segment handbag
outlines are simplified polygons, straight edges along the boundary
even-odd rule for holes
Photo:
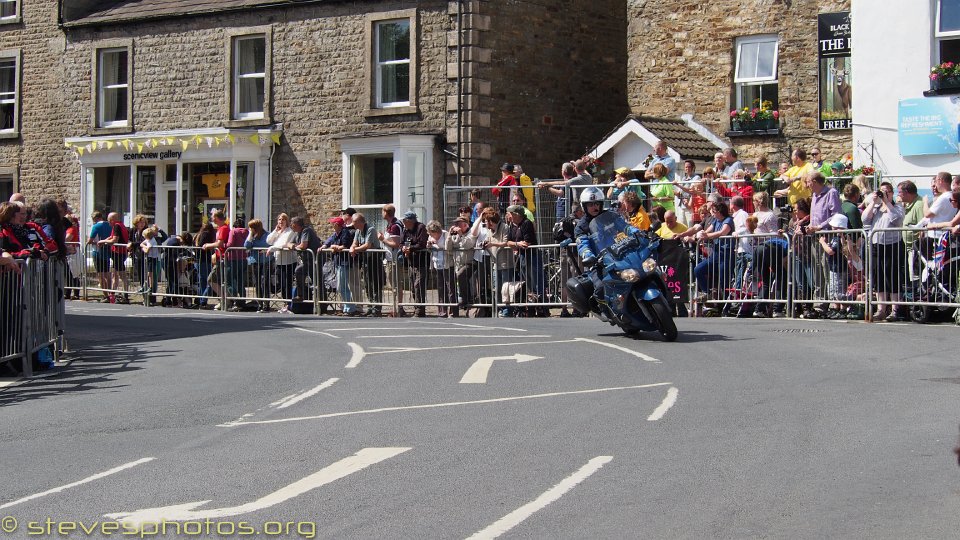
[[[523,301],[526,282],[522,281],[510,281],[502,284],[501,289],[501,296],[502,300],[505,304],[520,303]]]

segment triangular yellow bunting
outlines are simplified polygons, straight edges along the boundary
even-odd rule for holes
[[[278,145],[280,144],[281,134],[279,133],[274,133],[272,134],[271,135],[271,140],[272,140],[274,144]]]

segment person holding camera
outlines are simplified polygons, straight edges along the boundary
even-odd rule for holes
[[[875,321],[882,320],[890,322],[902,317],[891,310],[891,306],[900,300],[900,287],[903,282],[903,274],[905,250],[900,231],[887,231],[872,234],[870,238],[871,244],[871,255],[874,261],[872,279],[880,306],[871,319]],[[904,216],[903,208],[895,202],[893,184],[884,181],[878,190],[869,196],[866,202],[866,208],[862,214],[864,226],[874,230],[902,227]]]

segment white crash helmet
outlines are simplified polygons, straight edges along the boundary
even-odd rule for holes
[[[589,187],[584,189],[580,196],[579,202],[582,204],[587,203],[602,203],[605,198],[603,192],[599,188],[595,187]]]

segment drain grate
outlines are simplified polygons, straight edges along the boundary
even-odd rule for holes
[[[821,333],[825,331],[818,329],[809,329],[805,328],[803,329],[778,329],[772,331],[779,333]]]

